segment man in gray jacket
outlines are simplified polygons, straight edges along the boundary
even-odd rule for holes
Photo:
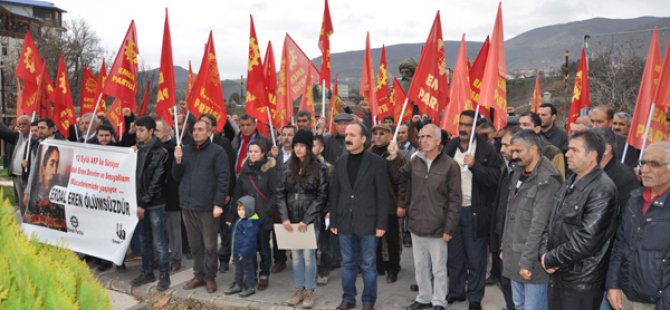
[[[432,303],[433,309],[445,309],[447,290],[447,243],[451,238],[458,225],[462,197],[460,168],[457,163],[443,152],[440,144],[441,138],[441,129],[433,124],[428,124],[421,129],[419,139],[422,150],[409,160],[400,170],[394,181],[399,182],[409,182],[406,186],[409,199],[409,208],[398,210],[398,216],[407,216],[412,239],[415,275],[419,291],[414,303],[406,308],[412,310],[430,308]],[[396,142],[389,144],[387,161],[395,159],[399,152]],[[431,285],[431,268],[433,281]]]
[[[549,276],[542,268],[538,259],[539,248],[542,234],[547,224],[553,204],[553,196],[560,188],[562,184],[562,176],[549,160],[541,154],[542,144],[539,136],[533,130],[523,130],[514,135],[511,140],[511,152],[512,158],[517,164],[511,177],[502,243],[502,250],[500,255],[503,259],[503,275],[512,281],[512,290],[515,309],[547,309],[547,292]]]
[[[193,145],[186,146],[182,151],[181,145],[174,148],[175,163],[172,168],[172,173],[176,181],[179,181],[179,196],[183,219],[194,262],[194,277],[183,288],[189,290],[206,284],[208,293],[213,293],[218,289],[214,279],[218,268],[217,245],[217,234],[219,226],[219,218],[223,212],[223,208],[228,191],[228,183],[230,171],[228,158],[223,148],[211,142],[209,138],[212,134],[212,125],[204,121],[197,121],[193,127]]]

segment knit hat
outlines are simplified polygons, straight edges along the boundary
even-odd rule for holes
[[[307,130],[302,130],[302,129],[297,131],[294,137],[293,136],[292,147],[294,147],[297,143],[301,143],[304,144],[310,151],[313,145],[314,136],[312,132]]]
[[[245,217],[251,217],[255,212],[255,201],[253,197],[248,195],[246,195],[238,199],[237,203],[243,205],[245,210]]]

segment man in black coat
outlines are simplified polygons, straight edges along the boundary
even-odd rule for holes
[[[470,147],[469,140],[473,128],[475,112],[471,110],[461,112],[459,123],[459,136],[449,141],[445,147],[445,152],[455,160],[461,167],[462,207],[460,214],[459,227],[454,234],[453,238],[448,244],[448,257],[447,262],[449,278],[449,290],[447,302],[451,304],[455,301],[464,301],[467,297],[470,309],[481,309],[481,301],[484,295],[485,286],[487,261],[486,257],[489,239],[491,215],[494,208],[497,184],[500,174],[501,159],[492,145],[488,143],[483,137],[477,136]],[[466,296],[466,275],[468,287]]]
[[[6,142],[6,146],[10,144],[14,146],[10,155],[8,169],[8,174],[11,178],[13,182],[15,195],[17,204],[21,213],[25,212],[25,206],[21,198],[25,192],[26,184],[22,176],[24,170],[22,164],[26,156],[25,156],[28,149],[28,143],[30,131],[30,117],[24,115],[17,119],[16,127],[18,130],[12,130],[4,124],[0,122],[0,138]]]
[[[618,204],[617,204],[621,211],[625,207],[631,192],[640,187],[641,185],[631,169],[617,160],[614,153],[617,147],[616,136],[612,129],[601,127],[590,129],[602,137],[606,146],[606,147],[599,165],[615,184],[618,191]]]
[[[354,123],[347,126],[346,131],[345,145],[349,153],[336,161],[333,175],[330,184],[330,192],[328,206],[331,217],[331,232],[339,236],[340,247],[343,261],[342,272],[342,285],[344,291],[342,301],[338,309],[349,309],[355,307],[356,295],[355,284],[359,269],[362,270],[364,287],[362,295],[363,309],[372,309],[376,301],[377,294],[376,250],[378,238],[382,237],[387,229],[387,213],[390,202],[389,183],[386,162],[378,156],[365,151],[365,143],[367,139],[367,129],[359,123]]]

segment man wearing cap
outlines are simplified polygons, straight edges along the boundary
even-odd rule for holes
[[[345,134],[346,127],[353,122],[354,118],[353,115],[345,113],[341,113],[334,117],[335,128],[337,132],[333,134],[326,137],[325,144],[324,159],[328,162],[335,163],[338,158],[342,155],[346,154],[346,150],[344,146]]]
[[[398,211],[404,209],[405,188],[404,184],[395,185],[389,182],[389,194],[390,202],[388,210],[388,226],[386,234],[379,241],[377,249],[377,271],[380,276],[386,274],[386,283],[393,283],[397,281],[397,275],[400,270],[400,257],[401,253],[400,238],[400,229]],[[388,146],[393,136],[391,125],[379,124],[373,127],[372,134],[372,145],[369,149],[371,152],[385,159],[389,158]],[[404,165],[405,160],[402,152],[399,152],[395,159],[386,161],[389,175],[393,169],[397,170]]]

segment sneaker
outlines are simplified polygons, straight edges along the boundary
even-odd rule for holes
[[[222,262],[224,261],[220,262],[219,271],[219,273],[227,273],[229,270],[229,263],[227,262]]]
[[[132,287],[136,287],[149,283],[157,281],[153,273],[148,273],[142,272],[140,275],[131,281],[131,285]]]
[[[229,288],[224,291],[225,296],[226,295],[230,295],[234,294],[239,293],[243,290],[242,289],[237,283],[233,283]]]
[[[305,290],[303,289],[297,289],[292,296],[287,302],[288,305],[292,307],[294,307],[298,305],[299,303],[303,301],[305,293]]]
[[[279,273],[285,269],[286,267],[286,263],[284,262],[277,262],[272,266],[271,271],[273,273]]]
[[[167,290],[170,286],[171,283],[169,273],[167,272],[161,272],[159,276],[159,280],[157,285],[156,290],[160,292]]]
[[[304,297],[303,301],[302,306],[305,309],[310,309],[314,307],[315,303],[315,291],[311,290],[305,290],[304,293],[303,297]]]
[[[268,287],[269,283],[269,279],[268,276],[260,276],[258,280],[258,290],[264,290]]]
[[[329,278],[328,276],[318,276],[316,282],[317,285],[320,286],[324,286],[328,284]]]
[[[249,288],[245,290],[244,290],[241,292],[239,294],[240,297],[247,297],[252,295],[256,293],[256,290],[253,288]]]

